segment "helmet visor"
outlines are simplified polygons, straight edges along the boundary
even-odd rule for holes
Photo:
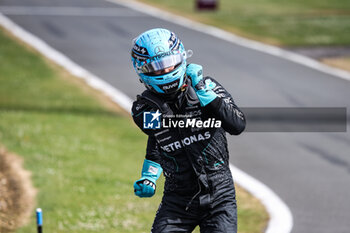
[[[175,53],[177,54],[172,54],[164,56],[160,55],[158,55],[149,59],[150,62],[147,63],[142,66],[141,72],[148,75],[159,75],[168,73],[172,71],[178,67],[184,60],[184,56],[180,53]]]

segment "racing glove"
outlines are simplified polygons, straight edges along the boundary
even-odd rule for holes
[[[142,198],[145,197],[151,197],[155,194],[156,188],[156,181],[160,176],[162,172],[162,168],[161,168],[160,164],[157,163],[150,160],[145,159],[143,165],[143,166],[141,174],[142,178],[134,182],[134,189],[135,195],[136,195]]]
[[[216,86],[214,82],[212,80],[208,79],[204,80],[203,77],[203,72],[202,67],[201,65],[193,64],[189,64],[187,67],[186,73],[189,78],[190,78],[192,82],[192,86],[194,89],[202,107],[206,106],[207,105],[214,100],[217,96],[217,95],[212,89]]]

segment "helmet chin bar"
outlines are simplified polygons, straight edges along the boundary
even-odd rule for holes
[[[175,107],[178,109],[180,109],[180,108],[184,102],[185,98],[186,100],[185,96],[189,89],[188,87],[189,85],[190,79],[188,79],[186,74],[185,73],[182,86],[175,91],[170,93],[160,93],[155,90],[151,85],[144,84],[147,89],[161,98],[166,102]]]
[[[173,102],[177,105],[180,106],[182,102],[183,98],[182,98],[187,91],[188,89],[188,81],[187,76],[188,75],[184,74],[184,79],[181,87],[179,87],[176,91],[169,93],[162,93],[154,92],[157,94],[163,98],[164,98],[164,100],[169,102]]]

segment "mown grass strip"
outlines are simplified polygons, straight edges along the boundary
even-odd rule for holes
[[[82,233],[95,232],[149,232],[156,211],[161,199],[163,178],[158,182],[157,195],[150,199],[139,199],[133,193],[132,183],[139,177],[145,150],[146,137],[133,124],[131,119],[117,112],[105,98],[69,76],[63,71],[45,60],[36,53],[12,40],[0,30],[0,144],[5,146],[8,150],[22,156],[25,161],[25,168],[31,171],[34,184],[39,191],[37,198],[37,206],[42,208],[44,213],[44,230],[51,233],[66,232]],[[239,190],[239,204],[240,232],[259,233],[266,223],[267,216],[259,202]],[[18,230],[17,233],[35,233],[35,223],[33,214],[30,224]]]
[[[350,31],[350,1],[346,0],[274,0],[218,0],[219,4],[219,9],[215,12],[206,11],[200,12],[195,9],[195,1],[183,0],[137,0],[139,1],[151,4],[207,24],[213,25],[249,38],[272,44],[289,46],[340,45],[350,45],[350,33],[345,33]]]

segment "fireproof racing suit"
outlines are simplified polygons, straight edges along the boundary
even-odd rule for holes
[[[235,104],[233,98],[217,81],[210,77],[205,77],[204,80],[210,79],[216,85],[213,89],[217,96],[214,100],[203,108],[200,103],[193,87],[189,84],[176,100],[168,102],[161,97],[147,90],[142,93],[133,104],[132,111],[133,119],[142,131],[148,135],[148,140],[146,154],[146,159],[159,163],[163,169],[165,180],[164,195],[152,227],[152,232],[191,232],[198,224],[202,232],[237,232],[237,216],[234,184],[229,167],[229,155],[225,131],[233,135],[239,135],[245,128],[245,119],[243,114]],[[158,109],[162,114],[163,124],[160,129],[144,129],[143,112],[156,112]],[[203,127],[197,128],[192,126],[188,128],[177,125],[169,126],[174,119],[186,121],[195,119],[210,122],[217,120],[221,121],[221,127]],[[186,82],[192,82],[188,78]]]

